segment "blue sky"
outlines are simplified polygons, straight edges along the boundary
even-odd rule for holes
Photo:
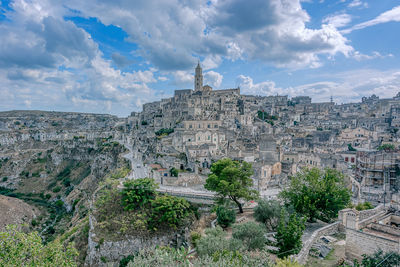
[[[331,95],[336,103],[360,101],[361,97],[376,94],[382,98],[395,96],[400,90],[400,1],[329,0],[214,0],[210,1],[188,0],[116,0],[70,1],[52,0],[22,0],[8,1],[0,0],[0,110],[32,109],[105,113],[126,116],[132,111],[140,111],[143,103],[172,96],[175,89],[193,88],[193,72],[198,59],[202,63],[205,83],[216,89],[239,87],[244,94],[267,95],[310,95],[314,102],[329,101]]]

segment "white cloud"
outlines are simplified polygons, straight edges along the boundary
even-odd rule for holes
[[[276,87],[276,86],[275,82],[271,81],[266,81],[258,83],[254,83],[252,78],[248,76],[243,75],[239,75],[236,79],[236,83],[241,89],[241,93],[245,94],[256,95],[262,95],[264,96],[280,94],[285,94],[284,90],[282,88]]]
[[[192,74],[190,72],[186,71],[176,71],[172,73],[172,74],[174,78],[173,85],[182,87],[183,86],[191,86],[188,88],[193,88],[194,78]]]
[[[207,71],[209,72],[204,73],[204,85],[208,84],[209,85],[214,88],[219,88],[221,84],[224,76],[219,73],[214,71]]]
[[[363,54],[357,51],[353,54],[353,56],[354,58],[359,61],[364,60],[369,60],[379,58],[393,57],[393,54],[382,55],[382,54],[376,51],[373,51],[371,55],[369,55]]]
[[[347,34],[355,30],[365,29],[364,28],[376,25],[393,21],[396,22],[400,22],[400,6],[397,6],[392,8],[392,9],[381,14],[375,18],[371,20],[358,24],[355,25],[350,28],[346,29],[340,32]]]
[[[339,28],[343,27],[347,25],[351,22],[352,19],[350,15],[348,14],[336,14],[334,15],[330,15],[326,17],[322,20],[323,23],[331,25],[335,27],[335,28]]]
[[[333,27],[323,26],[319,29],[310,29],[305,26],[311,20],[306,11],[302,9],[300,0],[256,0],[252,1],[232,0],[211,1],[209,5],[205,5],[203,1],[197,0],[187,1],[181,0],[161,1],[151,0],[140,2],[119,0],[115,2],[84,1],[70,0],[65,4],[72,9],[80,11],[83,16],[97,18],[106,25],[117,25],[127,32],[131,41],[137,43],[140,47],[141,55],[162,70],[174,71],[191,69],[195,65],[198,56],[206,57],[210,64],[209,69],[218,66],[221,57],[233,60],[244,58],[252,60],[261,60],[280,67],[315,67],[321,65],[318,57],[322,54],[333,55],[341,53],[347,56],[352,49],[347,40]]]
[[[237,76],[237,85],[240,86],[242,93],[256,95],[287,95],[290,97],[304,95],[311,96],[314,102],[327,102],[332,95],[335,102],[340,103],[359,102],[363,96],[368,96],[374,94],[384,98],[390,98],[396,95],[400,90],[400,70],[381,71],[373,69],[358,69],[360,70],[348,71],[336,74],[328,74],[323,77],[321,76],[319,81],[287,88],[281,88],[272,81],[266,81],[254,83],[252,78],[247,76],[241,75]]]
[[[351,1],[348,5],[348,7],[352,8],[353,7],[362,7],[366,8],[368,7],[368,3],[364,2],[360,0],[355,0]]]

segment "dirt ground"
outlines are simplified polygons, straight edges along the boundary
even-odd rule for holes
[[[41,213],[37,208],[30,205],[19,199],[0,195],[0,231],[4,230],[6,225],[11,224],[27,224],[29,225],[33,218],[34,218]]]

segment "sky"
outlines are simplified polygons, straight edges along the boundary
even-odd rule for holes
[[[144,103],[171,97],[176,89],[193,89],[193,73],[198,60],[203,67],[204,83],[212,86],[214,90],[240,87],[242,94],[265,95],[311,96],[314,103],[328,101],[332,98],[337,103],[359,102],[363,96],[377,95],[382,98],[394,97],[400,90],[400,0],[386,0],[212,0],[208,1],[192,0],[67,0],[0,0],[0,111],[22,109],[108,113],[122,117],[141,110]]]

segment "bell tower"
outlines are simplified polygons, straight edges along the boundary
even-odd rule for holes
[[[194,87],[195,91],[202,91],[203,87],[203,80],[202,69],[199,62],[195,70],[195,74]]]

